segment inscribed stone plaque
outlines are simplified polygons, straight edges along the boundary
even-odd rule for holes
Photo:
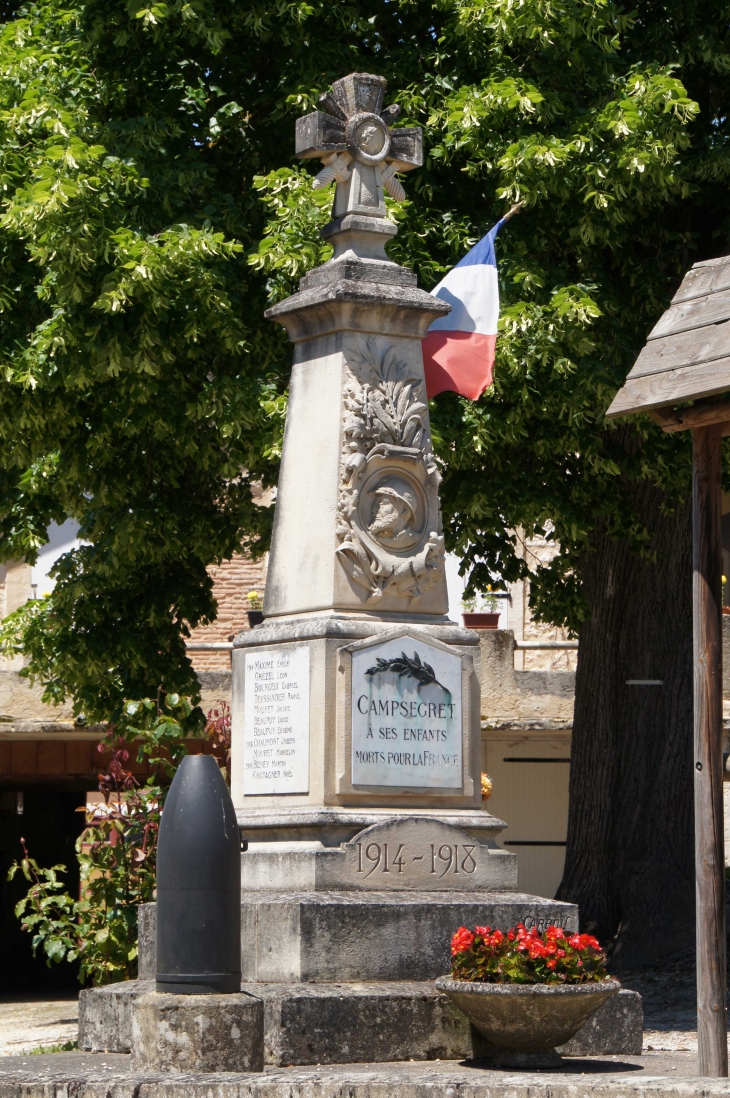
[[[481,843],[462,828],[434,819],[401,817],[369,827],[337,850],[315,852],[315,889],[395,891],[462,891],[508,890],[517,888],[517,859],[515,855],[496,846]]]
[[[268,650],[256,649],[246,653],[245,676],[244,741],[244,794],[307,793],[309,784],[309,648],[306,644]]]
[[[462,664],[460,656],[442,651],[418,639],[405,636],[353,652],[352,660],[352,785],[401,787],[462,788]]]

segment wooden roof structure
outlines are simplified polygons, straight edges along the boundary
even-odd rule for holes
[[[667,433],[691,429],[693,448],[693,615],[695,865],[697,908],[697,989],[699,1074],[706,1077],[728,1077],[723,809],[722,634],[721,628],[722,578],[722,436],[730,433],[730,399],[716,399],[730,392],[730,255],[694,264],[685,277],[670,306],[658,322],[606,415],[613,418],[647,411]]]
[[[658,411],[679,403],[707,398],[730,390],[730,255],[696,263],[686,275],[670,306],[650,333],[646,344],[607,413],[607,417],[614,418],[637,412],[649,412],[668,432],[725,421],[730,415],[728,403],[710,405],[705,401],[702,405],[669,414]]]

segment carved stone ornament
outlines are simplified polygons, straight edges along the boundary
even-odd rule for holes
[[[325,166],[315,178],[314,188],[325,187],[334,181],[338,183],[333,214],[335,218],[351,213],[386,217],[383,189],[399,202],[405,198],[405,190],[395,174],[417,168],[423,163],[421,127],[407,127],[391,130],[390,125],[402,112],[397,104],[382,110],[387,81],[382,77],[361,73],[355,73],[333,83],[331,92],[319,96],[322,109],[299,119],[296,130],[296,153],[301,158],[321,158]]]
[[[398,359],[393,347],[381,352],[374,339],[358,339],[359,353],[347,352],[352,378],[345,387],[344,447],[341,468],[337,530],[337,554],[345,571],[367,601],[393,595],[413,600],[437,582],[444,574],[444,542],[440,528],[438,502],[439,475],[427,429],[427,406],[421,398],[423,382],[414,369]],[[355,367],[362,366],[375,383],[357,381]]]

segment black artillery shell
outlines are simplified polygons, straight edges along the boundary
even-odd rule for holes
[[[156,982],[158,991],[186,994],[239,992],[241,981],[240,931],[240,838],[233,803],[217,762],[212,756],[197,755],[184,758],[175,776],[163,810],[159,836],[157,868],[157,941]]]

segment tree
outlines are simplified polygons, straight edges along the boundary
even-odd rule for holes
[[[680,60],[691,77],[708,23],[704,66],[711,57],[716,81],[722,81],[727,52],[707,10],[694,12],[690,26],[681,10],[655,12],[646,4],[631,18],[610,4],[513,5],[454,5],[440,38],[439,72],[401,95],[412,119],[426,124],[430,156],[427,171],[409,185],[411,203],[399,214],[401,233],[390,254],[415,263],[428,286],[496,216],[497,200],[526,200],[526,211],[500,238],[503,308],[494,387],[475,405],[446,393],[431,410],[438,451],[445,464],[444,507],[448,546],[462,555],[473,586],[528,577],[537,617],[580,633],[566,873],[558,896],[579,903],[584,925],[612,947],[614,966],[624,967],[688,945],[692,924],[691,635],[688,534],[689,440],[665,437],[647,419],[617,428],[604,422],[605,410],[691,259],[724,247],[705,228],[707,203],[728,214],[722,186],[725,124],[706,94],[703,114],[670,67]],[[561,550],[550,564],[532,573],[515,551],[517,529],[554,538]],[[626,678],[647,676],[665,681],[659,698],[637,696]],[[272,226],[271,237],[280,237],[282,264],[290,243]]]
[[[526,208],[500,237],[503,316],[495,385],[476,405],[444,393],[432,407],[435,441],[444,466],[446,543],[462,555],[476,587],[525,575],[510,529],[548,533],[561,547],[553,563],[530,577],[537,615],[587,634],[605,619],[607,552],[632,577],[633,615],[652,607],[657,562],[676,576],[689,466],[686,440],[662,436],[647,419],[615,430],[602,415],[690,259],[724,250],[727,233],[727,20],[716,5],[642,4],[630,14],[611,1],[438,0],[272,3],[175,0],[145,7],[135,1],[48,2],[19,8],[0,39],[1,103],[0,160],[7,199],[2,225],[2,299],[13,318],[2,331],[2,553],[33,553],[50,518],[76,515],[89,545],[62,562],[54,595],[17,624],[17,637],[52,698],[70,691],[87,714],[112,715],[126,697],[196,685],[181,644],[187,627],[214,614],[204,567],[244,544],[265,548],[270,516],[251,504],[249,482],[274,480],[290,355],[284,337],[260,318],[266,300],[292,292],[300,275],[328,254],[317,235],[328,201],[312,194],[310,168],[291,164],[292,122],[334,78],[357,68],[384,74],[409,123],[424,125],[428,163],[409,179],[391,256],[413,266],[428,289],[516,197]],[[592,797],[621,753],[617,718],[606,717],[601,771],[590,774],[585,693],[595,675],[599,640],[580,651],[572,799],[588,816],[601,805]],[[581,851],[590,840],[573,817],[565,891],[573,899],[588,887]],[[589,916],[607,939],[618,933],[623,915],[615,881]],[[674,714],[677,769],[688,730],[681,710]],[[640,795],[650,813],[658,782],[647,768]],[[667,643],[668,665],[683,669],[679,640]],[[616,650],[614,682],[628,651]],[[687,815],[684,800],[674,817],[680,830]]]

